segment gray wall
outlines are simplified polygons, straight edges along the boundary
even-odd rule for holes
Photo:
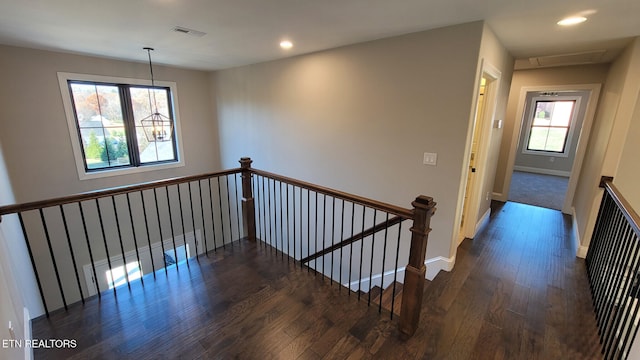
[[[508,194],[506,186],[511,175],[507,170],[512,141],[517,141],[517,136],[520,130],[521,122],[517,109],[522,87],[582,84],[604,84],[609,70],[609,64],[597,64],[595,65],[587,65],[524,70],[514,71],[504,121],[504,135],[501,142],[495,176],[495,183],[493,188],[494,196],[498,196],[500,200],[505,201]]]
[[[215,116],[215,105],[211,100],[213,95],[207,72],[171,68],[158,65],[154,66],[154,73],[157,80],[176,82],[182,138],[184,166],[170,169],[89,180],[80,180],[76,169],[57,76],[57,72],[65,72],[145,79],[149,79],[149,68],[145,61],[145,53],[141,50],[139,63],[6,46],[0,46],[0,78],[4,79],[0,87],[0,140],[6,164],[6,175],[11,184],[14,197],[2,199],[4,204],[40,200],[93,190],[220,170],[219,146]],[[48,251],[42,232],[34,227],[32,238],[36,261],[46,275],[52,275]],[[62,242],[55,245],[55,252],[64,255],[68,248],[64,241],[64,230],[55,209],[47,211],[51,233],[57,235]],[[113,256],[119,248],[114,216],[107,211],[105,215],[106,236]],[[18,257],[27,256],[18,224],[12,227],[11,236],[7,230],[5,236],[10,245],[21,246],[22,250],[13,248],[11,254]],[[68,207],[73,246],[86,246],[81,226],[73,216],[77,209]],[[106,258],[103,242],[98,225],[94,223],[90,230],[91,242],[97,252],[95,260]],[[63,266],[63,287],[73,286],[75,282],[72,266],[68,263]],[[55,292],[57,287],[55,278],[47,278],[42,280],[47,292]],[[133,249],[131,231],[123,231],[125,251]],[[157,222],[151,221],[151,241],[156,243],[160,239]],[[89,262],[87,250],[80,250],[77,260],[80,266]],[[167,213],[161,213],[164,234],[169,234]],[[135,196],[131,199],[134,212],[140,210],[140,196]],[[58,298],[49,304],[51,309],[62,304]],[[39,303],[39,296],[36,292],[27,298]],[[193,227],[189,214],[184,222]],[[123,199],[118,199],[118,206],[124,209]],[[36,317],[43,310],[39,309],[31,314]],[[129,219],[125,217],[122,221],[124,227]],[[177,230],[181,222],[174,219]],[[172,202],[177,203],[174,192]],[[1,224],[8,227],[9,220]],[[31,266],[28,261],[22,263]],[[40,220],[35,216],[36,223]]]
[[[438,211],[433,219],[427,257],[450,257],[455,251],[452,242],[465,148],[476,83],[483,22],[476,22],[344,47],[277,61],[221,71],[211,78],[216,90],[223,166],[231,166],[239,156],[251,156],[255,161],[253,166],[406,207],[420,194],[432,196],[438,203]],[[438,153],[438,166],[426,166],[421,163],[424,151]]]
[[[80,180],[76,169],[56,72],[65,72],[145,79],[149,78],[148,64],[119,61],[99,58],[5,46],[0,46],[0,77],[4,80],[0,86],[0,140],[3,144],[8,173],[13,184],[13,191],[18,202],[38,200],[92,190],[179,176],[209,172],[220,169],[217,131],[214,110],[211,104],[211,89],[206,72],[154,66],[155,79],[176,82],[178,89],[179,116],[182,131],[185,167],[91,180]],[[139,58],[144,62],[145,54],[141,49]]]
[[[572,96],[583,96],[580,109],[576,109],[578,112],[574,126],[575,128],[569,150],[569,157],[527,154],[522,152],[527,139],[523,139],[526,130],[527,122],[522,116],[518,116],[523,118],[520,130],[520,138],[516,152],[515,166],[537,169],[544,173],[545,170],[550,170],[550,174],[557,172],[564,172],[569,177],[574,162],[578,140],[586,112],[586,108],[589,95],[589,91],[577,92],[563,93],[563,95]],[[526,98],[526,104],[530,104],[533,98],[539,95],[531,91]],[[528,105],[524,109],[526,115]]]
[[[608,73],[589,141],[587,150],[576,190],[574,203],[575,213],[575,220],[578,226],[578,236],[581,242],[582,252],[586,254],[586,249],[590,241],[602,195],[602,190],[598,186],[602,175],[616,176],[619,169],[623,175],[622,181],[628,180],[624,174],[627,170],[637,169],[637,153],[625,152],[625,161],[620,161],[623,154],[623,149],[633,149],[631,142],[638,140],[626,136],[637,127],[631,127],[638,119],[633,117],[640,89],[640,38],[636,38],[612,64]],[[631,198],[638,197],[639,189],[635,180],[627,183],[632,186],[623,185],[623,196]],[[640,204],[633,204],[636,212]]]

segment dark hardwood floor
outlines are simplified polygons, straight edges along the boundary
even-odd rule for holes
[[[176,359],[236,358],[241,359],[355,359],[364,358],[387,359],[596,359],[601,357],[591,299],[583,260],[575,257],[570,218],[557,211],[515,203],[495,203],[490,223],[475,240],[465,240],[458,249],[455,269],[451,272],[442,272],[426,286],[420,327],[412,338],[403,342],[398,336],[396,321],[357,301],[357,297],[296,265],[269,248],[244,242],[179,267],[146,279],[144,285],[132,283],[132,289],[120,288],[116,296],[109,294],[62,312],[33,321],[33,338],[77,339],[78,348],[65,350],[35,349],[35,359]]]

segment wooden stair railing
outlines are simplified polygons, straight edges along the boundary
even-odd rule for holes
[[[595,226],[585,261],[591,290],[604,359],[627,359],[636,339],[640,318],[640,241],[640,217],[614,184],[612,177],[602,177],[600,187],[604,188],[603,196]]]
[[[185,260],[189,262],[189,251],[195,251],[195,257],[242,238],[252,241],[261,240],[284,252],[284,239],[288,248],[293,237],[293,258],[310,262],[344,248],[368,237],[375,243],[377,233],[385,231],[381,265],[384,272],[388,230],[397,229],[397,239],[394,270],[399,268],[398,258],[403,220],[412,220],[408,263],[404,271],[399,327],[403,336],[412,336],[418,326],[425,281],[425,258],[430,222],[436,204],[431,197],[419,196],[412,202],[413,208],[408,209],[252,168],[251,158],[241,158],[239,168],[207,174],[176,178],[73,195],[52,199],[0,207],[0,222],[5,215],[15,214],[20,224],[46,315],[53,309],[59,309],[92,296],[88,283],[81,281],[81,274],[98,279],[96,261],[105,259],[110,275],[117,264],[112,264],[114,256],[127,265],[126,284],[130,281],[128,268],[131,256],[138,263],[140,274],[167,268],[165,242],[177,262],[178,258],[177,248],[182,247]],[[302,239],[303,228],[310,233],[310,220],[303,226],[302,193],[307,195],[306,206],[313,202],[317,208],[321,197],[323,201],[321,221],[334,220],[337,207],[341,206],[344,217],[345,203],[351,208],[351,236],[335,241],[335,234],[341,235],[344,229],[335,228],[337,221],[322,227],[322,247],[316,234],[316,251],[312,254],[308,245],[304,257],[302,246],[296,248],[295,237]],[[359,205],[363,217],[356,222],[353,215]],[[372,245],[369,280],[373,273],[373,249]],[[375,217],[383,213],[387,219],[378,224]],[[363,271],[363,254],[360,246],[360,276]],[[98,286],[96,280],[97,297],[108,288]],[[294,220],[285,227],[282,220],[285,216]],[[267,220],[270,226],[278,221],[279,228],[267,228]],[[145,270],[142,265],[149,260],[151,264]],[[276,182],[281,188],[276,199]],[[331,199],[331,208],[327,211],[327,200]],[[354,222],[362,226],[354,232]],[[343,216],[339,224],[344,228],[345,220]],[[374,225],[367,229],[366,220]],[[316,210],[316,232],[319,226]],[[188,240],[193,248],[187,251]],[[118,285],[109,288],[115,293]],[[399,287],[393,278],[393,288]],[[331,256],[331,272],[334,264]],[[289,203],[293,213],[289,214]]]
[[[293,202],[293,258],[299,259],[301,263],[308,263],[313,260],[330,254],[376,233],[387,229],[406,220],[412,220],[410,246],[408,263],[404,270],[404,283],[402,287],[402,299],[399,324],[399,330],[404,337],[411,337],[418,327],[425,283],[425,275],[426,271],[425,260],[431,218],[436,210],[435,203],[431,197],[419,196],[412,202],[413,209],[408,209],[351,194],[268,172],[251,168],[251,160],[247,158],[241,159],[243,174],[250,173],[259,178],[254,186],[256,191],[249,193],[243,193],[243,201],[247,198],[247,205],[255,210],[245,213],[248,226],[255,227],[257,223],[265,227],[266,219],[256,221],[255,215],[269,216],[269,223],[274,222],[270,217],[273,213],[276,223],[280,218],[280,235],[284,237],[285,228],[282,224],[282,218],[290,219],[289,204]],[[303,257],[301,249],[299,258],[295,240],[297,232],[302,233],[302,204],[303,190],[309,198],[311,191],[316,194],[315,206],[319,205],[317,195],[322,193],[324,202],[323,213],[323,243],[325,235],[326,205],[327,197],[332,199],[331,221],[333,219],[337,198],[342,202],[343,212],[345,201],[373,209],[373,226],[364,230],[365,216],[363,209],[362,222],[362,231],[336,243],[331,238],[331,244],[314,253]],[[285,202],[287,212],[278,214],[271,210],[271,185],[273,185],[274,203],[279,201],[281,205]],[[289,246],[290,227],[288,222],[286,228],[287,244],[286,250],[284,242],[278,244],[276,239],[275,247],[291,256]],[[387,218],[383,223],[376,224],[376,211],[394,215],[392,219]],[[253,228],[246,233],[262,233],[271,235],[273,229],[257,231]],[[256,192],[262,207],[256,208],[254,198]],[[296,229],[296,212],[300,211],[300,226]],[[244,181],[248,181],[246,187],[250,188],[249,179],[243,175],[243,189],[245,188]],[[300,197],[299,207],[296,211],[296,195]],[[275,196],[277,192],[276,183],[280,186],[279,199]],[[331,237],[338,229],[331,228]],[[265,204],[268,195],[269,209]],[[289,190],[293,193],[291,201]],[[330,263],[333,267],[333,256]],[[311,226],[308,221],[307,229]]]
[[[306,257],[300,260],[301,263],[307,263],[313,260],[333,252],[363,238],[365,238],[373,234],[384,230],[401,222],[406,219],[404,219],[400,216],[396,216],[391,219],[383,222],[372,227],[362,232],[352,236],[338,243],[320,251]]]

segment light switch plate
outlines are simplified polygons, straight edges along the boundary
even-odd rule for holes
[[[431,165],[433,166],[437,165],[437,153],[429,153],[425,152],[424,155],[423,160],[423,164],[427,165]]]

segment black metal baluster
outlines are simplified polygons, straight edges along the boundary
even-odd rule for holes
[[[611,268],[616,265],[615,261],[620,255],[621,247],[614,244],[614,241],[609,241],[611,244],[611,249],[609,252],[609,261],[605,262],[609,265],[609,269],[614,275],[614,276],[607,274],[606,279],[603,279],[603,286],[598,297],[603,305],[597,313],[598,320],[597,323],[600,329],[605,325],[604,320],[606,309],[611,305],[608,301],[612,290],[613,280],[615,277],[616,268]],[[614,239],[614,234],[618,233],[624,221],[624,216],[616,211],[616,215],[615,224],[607,235],[607,239]]]
[[[286,216],[287,224],[286,228],[287,238],[287,258],[288,262],[291,256],[290,247],[290,227],[289,223],[290,219],[289,208],[289,185],[285,183],[286,189]]]
[[[118,234],[118,238],[122,255],[123,263],[123,267],[128,288],[131,290],[129,277],[128,272],[126,267],[127,261],[122,240],[122,236],[119,219],[118,212],[115,201],[115,196],[111,196],[114,215],[116,223],[116,229]],[[113,276],[113,274],[111,275],[112,281],[114,281]],[[114,282],[114,288],[116,286]]]
[[[256,235],[257,239],[255,240],[260,240],[262,243],[262,214],[260,211],[260,199],[261,201],[260,192],[260,177],[257,175],[251,177],[251,185],[253,188],[253,193],[256,194],[255,199],[255,203],[254,207],[257,217],[256,215],[258,221],[256,225]]]
[[[97,208],[99,222],[103,240],[105,248],[106,255],[109,269],[109,274],[111,275],[112,281],[113,282],[112,270],[112,266],[111,262],[110,255],[108,248],[106,235],[102,218],[101,209],[98,199],[96,198],[95,200]],[[116,291],[115,283],[113,287],[114,295]],[[97,283],[97,277],[96,279],[96,285]]]
[[[268,235],[267,230],[267,225],[266,204],[266,200],[265,187],[264,180],[265,180],[263,176],[260,176],[261,183],[262,187],[261,197],[262,209],[262,219],[263,217],[262,225],[263,229],[262,234],[263,238],[262,239],[263,244],[266,248]]]
[[[369,283],[368,296],[368,304],[370,307],[371,299],[372,277],[373,275],[373,262],[375,246],[375,237],[376,233],[375,231],[370,235],[372,236],[371,245],[370,269]],[[377,209],[374,209],[373,221],[373,225],[375,228],[376,223],[377,213]],[[381,285],[381,287],[381,292],[383,289]],[[395,294],[391,294],[394,295],[395,297]]]
[[[383,256],[381,270],[381,284],[380,289],[384,289],[385,266],[386,258],[387,246],[388,230],[389,226],[387,225],[385,228],[384,238],[383,249]],[[378,306],[378,310],[380,314],[381,312],[382,306],[382,302],[381,295],[380,293],[380,300]],[[386,216],[385,224],[386,222],[388,225],[389,218],[389,214],[387,211]]]
[[[207,240],[207,236],[204,209],[203,203],[204,205],[203,199],[202,188],[201,184],[202,180],[198,180],[198,191],[200,202],[201,211],[201,215],[203,234],[203,238],[205,254],[208,258],[209,254],[209,250]]]
[[[43,306],[45,310],[46,315],[47,319],[49,316],[49,312],[47,304],[45,299],[43,290],[39,275],[33,255],[27,231],[23,219],[22,212],[18,212],[18,216],[27,248],[31,263],[33,269],[40,295]],[[94,271],[95,274],[95,268]]]
[[[344,238],[344,223],[345,205],[345,201],[346,200],[342,199],[341,212],[341,222],[340,239],[341,242]],[[340,246],[340,255],[339,276],[339,280],[340,284],[339,289],[339,293],[341,292],[342,284],[342,277],[343,255],[343,250],[344,246]]]
[[[172,242],[174,255],[175,265],[176,270],[179,271],[178,260],[177,250],[175,240],[175,234],[173,222],[173,218],[171,208],[171,203],[168,188],[168,186],[165,186],[165,191],[167,199],[167,206],[169,218],[171,235],[171,240]]]
[[[275,226],[274,219],[272,219],[272,214],[273,214],[272,210],[271,197],[271,191],[270,180],[272,179],[267,179],[268,200],[269,204],[269,243],[272,249],[274,248],[273,239],[274,228]],[[274,194],[274,213],[275,211],[275,179],[273,188]],[[275,248],[277,249],[277,242],[276,240]]]
[[[187,241],[185,224],[183,211],[180,184],[176,184],[176,188],[178,196],[178,201],[182,230],[182,237],[186,263],[189,268],[189,257],[187,249],[188,249],[188,245]],[[176,269],[178,266],[178,258],[176,254]],[[174,244],[174,250],[177,250],[175,246]],[[197,248],[196,251],[197,253]]]
[[[591,272],[591,266],[594,254],[597,254],[596,248],[598,247],[599,243],[598,241],[593,241],[598,238],[598,235],[602,227],[602,223],[601,218],[602,219],[605,207],[607,193],[606,188],[603,195],[603,199],[601,202],[598,213],[594,231],[592,237],[592,242],[588,249],[587,254],[585,258],[585,262],[587,263],[588,267],[588,272],[592,273]]]
[[[221,192],[220,177],[217,177],[218,193],[219,197],[220,217],[220,226],[222,235],[223,249],[227,248],[226,247],[226,243],[224,227],[223,212],[222,197]]]
[[[627,349],[627,347],[631,347],[637,334],[637,329],[634,325],[634,320],[638,318],[638,312],[640,308],[640,305],[632,299],[636,299],[640,298],[640,284],[635,289],[630,295],[629,301],[633,308],[625,308],[626,315],[622,323],[623,324],[628,324],[625,335],[620,337],[622,346],[620,346],[621,350],[620,358],[622,358],[622,355],[626,353],[628,358],[628,353],[630,349]],[[640,239],[638,238],[638,234],[634,234],[634,240],[637,244]],[[634,274],[637,276],[639,269],[637,265]],[[633,316],[631,314],[633,310]]]
[[[236,210],[237,220],[238,238],[241,239],[243,234],[241,233],[240,218],[239,203],[240,205],[241,201],[238,196],[238,183],[237,181],[238,173],[234,174],[235,194],[235,206]]]
[[[198,240],[196,235],[195,218],[195,214],[193,205],[192,194],[192,189],[191,182],[188,182],[189,201],[190,205],[192,222],[192,230],[194,241],[194,245],[196,253],[196,258],[199,262],[199,255],[198,244],[199,246]],[[185,249],[186,247],[186,233],[185,236]]]
[[[362,289],[361,290],[362,275],[363,257],[364,241],[365,219],[366,212],[366,208],[367,207],[363,206],[362,219],[362,225],[360,247],[360,255],[359,259],[360,267],[359,265],[358,287],[358,300],[360,300]]]
[[[261,195],[262,217],[262,239],[263,245],[266,247],[268,243],[268,239],[269,235],[267,231],[267,215],[266,211],[267,203],[267,195],[265,192],[265,179],[262,175],[259,179],[259,188],[261,184],[262,191],[261,189]]]
[[[228,180],[229,175],[225,175],[226,188],[227,200],[228,214],[229,224],[230,244],[232,244],[234,240],[233,232],[232,227],[232,217],[231,206],[230,197],[229,182],[229,178]]]
[[[89,238],[88,229],[86,224],[86,220],[81,202],[78,202],[80,213],[84,231],[85,237],[90,258],[93,274],[93,281],[96,287],[96,291],[100,300],[101,296],[101,292],[98,285],[97,280],[97,273],[95,268],[95,264]],[[26,232],[25,235],[26,237]]]
[[[605,232],[608,230],[608,226],[602,226],[594,235],[593,240],[594,244],[591,246],[598,247],[598,249],[595,253],[591,268],[593,269],[589,278],[592,292],[592,300],[597,314],[600,304],[597,296],[600,286],[600,278],[602,271],[603,261],[606,257],[608,251],[607,240],[604,236]],[[610,218],[610,214],[612,206],[612,201],[609,197],[607,192],[605,191],[603,199],[601,217],[596,223],[605,223],[609,226]]]
[[[310,191],[311,190],[307,189],[307,255],[308,257],[311,253],[310,244],[310,230],[311,226],[310,219]],[[307,265],[307,271],[310,272],[310,267],[308,262]]]
[[[255,225],[256,231],[256,241],[260,240],[262,236],[260,205],[259,183],[259,179],[257,175],[251,175],[251,184],[252,192],[254,195],[254,214],[256,221]]]
[[[331,246],[335,245],[335,197],[332,197],[332,209],[331,230]],[[330,285],[331,287],[333,283],[334,263],[334,252],[330,253],[331,258],[330,275],[331,283],[330,281]]]
[[[300,259],[304,258],[303,257],[303,189],[301,186],[299,189],[299,207],[300,211],[299,215],[300,223],[300,238],[299,236],[300,242]],[[301,269],[303,268],[303,264],[304,263],[300,262]]]
[[[606,289],[605,283],[607,278],[605,278],[606,271],[605,271],[607,264],[611,264],[611,257],[613,253],[612,249],[614,245],[612,241],[608,241],[615,226],[616,225],[606,226],[604,233],[601,235],[604,247],[603,248],[602,257],[600,261],[599,270],[596,276],[596,284],[595,284],[593,297],[598,306],[596,310],[596,314],[599,326],[601,322],[601,309],[603,302],[602,296]],[[618,219],[610,219],[614,216],[613,212],[616,207],[612,199],[608,199],[609,203],[607,214],[607,218],[612,222],[618,221]]]
[[[161,248],[162,252],[162,257],[164,266],[163,267],[165,271],[165,275],[167,276],[167,263],[165,259],[166,252],[164,244],[164,238],[162,234],[162,223],[159,210],[157,192],[157,188],[154,188],[153,190],[158,224],[160,239]],[[150,251],[153,259],[153,257],[151,248],[150,246]]]
[[[212,224],[212,228],[214,247],[214,252],[217,252],[217,239],[215,225],[215,217],[214,204],[212,196],[211,182],[212,178],[207,179],[207,180],[209,191],[210,204],[211,214]]]
[[[318,193],[316,190],[315,195],[315,233],[314,238],[315,242],[315,246],[314,248],[315,252],[318,252]],[[318,270],[317,262],[318,257],[317,256],[314,260],[314,275],[317,275],[317,268]]]
[[[141,274],[140,279],[143,286],[144,284],[144,280],[142,274],[142,264],[140,260],[137,238],[131,206],[130,199],[130,193],[126,193],[127,204],[128,208],[129,216],[131,224],[132,234],[134,242],[136,256],[138,267],[138,269]],[[127,271],[126,266],[125,264],[125,271]],[[143,206],[144,208],[144,203]]]
[[[293,259],[296,260],[296,211],[296,207],[295,196],[296,192],[295,190],[295,186],[292,186],[293,193],[292,197],[293,209]]]
[[[398,235],[396,247],[396,255],[394,271],[394,275],[393,290],[392,294],[394,295],[392,298],[391,311],[390,318],[393,319],[394,312],[395,306],[395,298],[397,279],[398,266],[399,258],[399,253],[401,236],[402,228],[402,223],[401,221],[398,225]]]
[[[59,205],[59,209],[62,217],[65,233],[71,257],[75,275],[77,283],[78,289],[80,293],[81,300],[84,305],[85,302],[85,297],[83,293],[80,280],[76,262],[75,257],[74,251],[72,246],[71,239],[66,218],[64,209],[62,205]]]
[[[615,337],[610,337],[618,327],[618,324],[609,317],[614,313],[616,313],[621,310],[615,306],[616,298],[625,299],[627,294],[622,292],[624,288],[622,283],[624,280],[625,276],[632,280],[634,275],[627,273],[627,260],[632,259],[630,256],[632,245],[630,237],[632,233],[632,229],[625,223],[624,235],[616,238],[619,240],[619,246],[623,254],[614,261],[619,264],[620,269],[617,274],[612,274],[613,279],[612,292],[609,296],[609,304],[605,313],[603,324],[609,324],[608,329],[604,329],[602,333],[602,343],[606,353]]]
[[[348,291],[350,297],[352,292],[351,289],[352,270],[353,254],[353,241],[352,241],[349,246],[350,246],[349,259],[349,277],[348,281],[349,293]],[[352,202],[351,225],[351,237],[352,239],[355,233],[354,231],[355,223],[355,208],[356,204]]]
[[[146,208],[146,203],[144,197],[144,193],[145,192],[141,191],[140,192],[142,203],[143,214],[145,226],[145,230],[148,242],[149,250],[150,257],[152,266],[152,271],[154,279],[156,278],[156,271],[155,264],[153,258],[152,248],[151,244],[150,233],[148,223]]]
[[[609,354],[615,344],[616,336],[619,331],[621,325],[619,321],[629,301],[628,295],[632,292],[629,286],[636,281],[637,273],[629,271],[637,265],[637,247],[633,238],[634,232],[627,222],[625,225],[625,233],[620,240],[624,242],[623,247],[628,248],[621,259],[616,260],[622,268],[618,276],[620,279],[616,282],[614,286],[617,290],[610,298],[611,305],[605,316],[604,324],[609,325],[604,330],[602,338],[603,351],[605,355],[605,358],[609,358]],[[618,298],[620,300],[618,306],[614,306]],[[633,250],[633,257],[629,252]],[[633,264],[628,264],[630,259]],[[615,317],[610,318],[611,314]]]
[[[323,193],[323,206],[322,227],[322,247],[323,251],[327,246],[326,245],[326,202],[327,195]],[[325,263],[326,261],[325,256],[322,256],[322,271],[321,271],[323,276],[322,278],[323,282],[326,276],[325,269]]]
[[[280,240],[280,244],[281,258],[283,258],[284,250],[284,243],[283,220],[283,202],[282,198],[283,194],[282,189],[282,183],[283,182],[279,181],[279,195],[277,199],[278,201],[279,199],[280,221],[280,234],[279,236]],[[276,247],[277,245],[278,236],[277,229],[276,228]],[[274,180],[274,195],[275,193],[275,182]],[[276,227],[277,225],[277,214],[276,212]],[[277,213],[277,209],[273,209],[276,210]]]

